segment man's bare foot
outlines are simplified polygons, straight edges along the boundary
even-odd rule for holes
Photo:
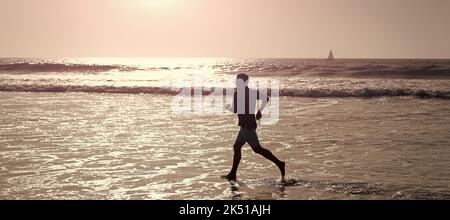
[[[230,174],[225,175],[221,176],[221,178],[226,179],[230,181],[232,181],[236,180],[236,175]]]

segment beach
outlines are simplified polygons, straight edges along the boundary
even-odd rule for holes
[[[210,115],[178,114],[171,110],[170,105],[173,96],[168,94],[138,94],[71,92],[0,92],[0,199],[7,199],[366,199],[450,199],[450,148],[450,104],[448,100],[437,98],[419,98],[410,96],[352,97],[302,97],[280,96],[280,120],[274,125],[258,125],[257,131],[262,145],[286,162],[287,183],[281,183],[277,167],[253,152],[249,146],[245,144],[236,184],[219,178],[230,170],[232,159],[232,145],[239,129],[236,116],[231,114]]]
[[[7,200],[3,210],[18,214],[36,214],[64,216],[58,213],[70,213],[71,217],[88,213],[110,214],[116,217],[148,216],[209,218],[224,217],[238,218],[292,216],[344,215],[348,218],[363,212],[374,218],[396,211],[403,217],[447,213],[447,207],[436,204],[411,206],[411,200],[450,200],[450,8],[450,0],[380,0],[376,1],[336,0],[234,0],[222,1],[200,0],[39,0],[0,0],[0,200]],[[34,200],[57,200],[50,205],[39,206]],[[339,205],[340,200],[356,200],[354,204]],[[377,200],[375,206],[365,200]],[[58,206],[61,200],[72,200]]]

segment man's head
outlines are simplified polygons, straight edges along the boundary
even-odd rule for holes
[[[249,78],[247,74],[241,73],[237,75],[236,80],[236,85],[238,88],[247,86],[248,84],[248,82]]]

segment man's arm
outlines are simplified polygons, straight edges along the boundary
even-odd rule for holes
[[[267,94],[263,94],[259,92],[259,89],[258,91],[258,99],[261,99],[262,101],[262,103],[258,111],[263,111],[270,99],[268,95],[267,97]]]
[[[269,101],[269,96],[266,95],[268,94],[261,94],[258,89],[258,97],[256,98],[261,99],[262,99],[262,103],[259,110],[258,111],[256,115],[256,119],[259,120],[263,117],[262,116],[261,111],[263,111]]]
[[[233,101],[231,105],[229,104],[227,104],[225,108],[229,111],[233,113],[237,113],[237,105],[236,101],[237,103],[236,97],[237,99],[236,95],[237,97],[236,91],[233,96]]]
[[[229,112],[236,113],[234,111],[234,107],[232,105],[228,104],[227,104],[225,108],[227,109],[225,110],[231,111]]]

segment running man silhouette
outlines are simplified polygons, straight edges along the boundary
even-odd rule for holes
[[[249,144],[254,152],[261,155],[272,162],[277,165],[281,173],[282,181],[284,180],[285,172],[285,162],[281,161],[268,150],[264,148],[260,145],[256,131],[257,125],[256,121],[262,118],[261,112],[265,107],[269,100],[269,97],[265,94],[259,93],[259,90],[250,89],[248,86],[249,79],[248,75],[242,73],[237,75],[236,82],[236,89],[234,93],[233,105],[227,105],[226,109],[238,115],[240,130],[233,146],[234,152],[232,168],[230,172],[221,177],[230,180],[236,180],[237,171],[241,158],[241,149],[245,143]],[[262,99],[262,104],[255,117],[256,103],[256,99]]]

